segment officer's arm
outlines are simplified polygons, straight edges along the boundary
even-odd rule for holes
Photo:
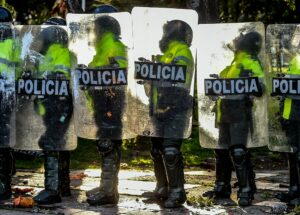
[[[173,63],[180,65],[185,65],[189,67],[194,65],[192,64],[194,64],[192,55],[189,49],[183,49],[179,51],[175,54],[178,55],[174,58]]]
[[[252,71],[253,75],[251,76],[256,77],[260,78],[259,79],[259,82],[261,90],[261,94],[260,92],[257,96],[262,96],[264,93],[266,89],[266,87],[264,75],[263,69],[260,63],[261,62],[255,61],[256,62],[252,64]]]
[[[288,72],[292,74],[300,74],[300,56],[296,55],[297,56],[293,57],[289,64],[289,67]]]
[[[177,55],[174,59],[174,63],[178,64],[179,65],[186,65],[187,67],[186,82],[189,86],[190,82],[191,84],[192,74],[194,70],[194,60],[191,52],[190,49],[181,49],[183,50],[179,50],[176,54]]]

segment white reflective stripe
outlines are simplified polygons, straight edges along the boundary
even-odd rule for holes
[[[67,67],[63,65],[56,65],[54,68],[55,72],[57,70],[63,70],[69,72],[70,72],[70,68]]]
[[[183,56],[177,56],[175,59],[174,57],[174,61],[178,61],[181,60],[186,62],[187,65],[188,63],[189,65],[190,61],[187,57]]]
[[[287,95],[283,97],[289,98],[295,100],[300,100],[300,95]]]
[[[4,58],[0,58],[0,63],[4,64],[8,66],[13,66],[14,64],[14,62],[12,62]]]
[[[296,78],[300,79],[300,75],[296,74],[287,74],[282,78]]]
[[[128,61],[127,60],[125,57],[121,56],[117,56],[113,58],[117,61],[120,60]]]
[[[221,99],[232,100],[242,100],[246,98],[248,96],[244,95],[227,95],[225,96],[221,96],[220,95]]]

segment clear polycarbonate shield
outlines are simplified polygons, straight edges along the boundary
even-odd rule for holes
[[[130,14],[125,12],[120,13],[102,14],[68,14],[67,18],[67,22],[71,32],[71,41],[70,48],[77,56],[78,63],[74,73],[74,92],[76,132],[79,137],[91,139],[127,139],[136,137],[135,131],[137,115],[136,112],[135,91],[133,75],[133,68],[132,51],[133,47],[132,36],[132,23]]]
[[[5,148],[14,146],[15,142],[15,68],[17,63],[17,59],[15,57],[15,48],[14,44],[15,40],[15,35],[13,27],[10,23],[1,23],[0,26],[0,88],[0,148]]]
[[[225,149],[237,144],[249,147],[258,147],[267,145],[268,141],[267,116],[267,106],[264,47],[264,25],[261,23],[235,23],[233,24],[219,24],[199,25],[197,32],[197,79],[198,113],[200,143],[202,147]]]
[[[270,142],[269,143],[269,149],[273,151],[288,152],[296,152],[298,149],[299,136],[300,116],[300,54],[299,50],[300,38],[300,25],[294,24],[276,24],[267,26],[266,37],[266,54],[268,58],[268,68],[270,79],[268,83],[269,96],[268,101],[269,129]]]
[[[31,25],[25,26],[16,26],[16,35],[17,47],[19,55],[19,66],[16,71],[16,81],[17,101],[16,124],[17,139],[15,149],[28,150],[38,150],[55,151],[72,150],[76,148],[77,141],[74,129],[73,118],[73,109],[70,78],[72,66],[75,60],[74,55],[68,50],[68,31],[66,27],[60,26],[49,26],[45,25],[35,26]]]
[[[155,137],[174,138],[188,138],[191,132],[193,101],[195,55],[196,51],[195,40],[195,32],[198,20],[198,15],[194,10],[176,9],[135,7],[132,11],[133,23],[134,52],[135,70],[135,77],[137,93],[137,104],[138,124],[137,131],[139,135]]]

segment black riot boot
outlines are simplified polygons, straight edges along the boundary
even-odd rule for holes
[[[102,162],[101,171],[102,169],[101,177],[100,186],[97,192],[88,195],[87,202],[91,205],[117,204],[119,199],[118,186],[118,175],[120,164],[120,154],[121,156],[120,147],[120,141],[104,140],[100,140],[98,143],[98,149],[102,157]]]
[[[61,172],[60,177],[61,177],[60,182],[61,180],[61,185],[60,189],[61,191],[61,195],[64,197],[71,196],[70,183],[70,179],[69,175],[70,171],[70,152],[68,151],[61,151],[60,154],[60,168]]]
[[[294,182],[293,187],[290,186],[290,188],[289,193],[292,195],[288,196],[292,199],[287,203],[290,205],[295,205],[293,206],[300,205],[300,197],[299,184],[299,180],[300,162],[300,153],[298,152],[299,153],[291,154],[296,161],[296,167],[294,167],[293,171],[296,171],[292,173],[294,178],[293,181]],[[290,185],[292,185],[291,183],[292,179],[291,174],[290,176]],[[289,164],[290,166],[292,165],[290,164]],[[290,170],[292,170],[291,168]],[[289,161],[290,163],[290,160]]]
[[[251,205],[252,201],[254,198],[254,193],[256,192],[255,179],[255,175],[253,171],[253,167],[250,160],[250,156],[249,156],[247,151],[246,148],[237,146],[238,147],[233,147],[231,150],[231,155],[236,172],[237,177],[239,186],[238,195],[238,204],[241,206],[247,206]]]
[[[298,197],[300,193],[299,181],[299,177],[297,165],[297,159],[295,154],[293,153],[287,153],[288,158],[289,172],[289,190],[287,193],[285,192],[278,193],[276,196],[280,201],[284,202],[288,202],[292,200],[293,199]]]
[[[14,160],[12,152],[9,148],[2,148],[4,149],[0,149],[0,200],[5,200],[10,199],[11,195],[12,195],[11,186],[11,180],[12,176],[14,173]]]
[[[61,173],[59,165],[60,161],[59,154],[59,152],[51,151],[45,151],[45,158],[44,165],[45,171],[44,175],[45,175],[44,183],[45,189],[41,191],[38,195],[34,197],[35,202],[39,204],[52,204],[56,203],[61,202],[61,195],[60,191],[61,181],[60,183],[61,178],[60,175]]]
[[[164,203],[164,207],[167,208],[174,208],[182,206],[182,205],[186,200],[186,194],[184,188],[184,182],[185,184],[184,175],[184,169],[182,156],[180,151],[178,147],[175,147],[169,146],[163,149],[163,156],[166,170],[167,174],[169,188],[168,186],[168,197]]]
[[[231,183],[230,185],[232,170],[232,162],[229,154],[229,150],[227,149],[215,149],[215,154],[216,162],[215,169],[216,175],[216,179],[214,189],[203,194],[204,197],[215,198],[229,198],[231,194]]]
[[[152,146],[151,153],[152,158],[154,166],[154,172],[156,180],[156,186],[153,192],[146,192],[142,195],[149,198],[166,199],[168,195],[168,183],[165,168],[164,162],[162,156],[162,155],[159,149]]]

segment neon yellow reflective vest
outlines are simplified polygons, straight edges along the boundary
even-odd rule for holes
[[[14,72],[14,64],[15,58],[14,47],[14,43],[13,39],[7,39],[2,42],[0,42],[0,74],[3,75],[5,74],[8,75],[13,72]]]
[[[43,60],[39,66],[38,78],[41,78],[45,72],[48,72],[48,74],[55,73],[53,72],[58,72],[63,73],[68,80],[70,80],[71,68],[72,62],[72,58],[71,53],[68,48],[65,47],[60,44],[52,44],[48,49]],[[38,102],[38,111],[39,115],[44,116],[46,112],[46,110],[43,104],[39,101]]]
[[[127,49],[125,45],[112,33],[105,33],[98,43],[95,48],[96,50],[96,54],[93,58],[92,62],[87,66],[90,68],[97,68],[110,65],[110,58],[114,58],[115,60],[118,64],[120,68],[127,68],[128,63],[127,60]]]
[[[127,68],[128,64],[127,57],[127,48],[113,33],[109,32],[105,33],[96,45],[95,50],[96,48],[96,54],[93,58],[92,62],[88,64],[88,68],[92,68],[93,69],[102,67],[106,67],[110,65],[110,59],[113,58],[120,68]],[[93,111],[93,100],[91,96],[89,95],[87,91],[85,92],[87,99],[88,110]]]
[[[219,77],[222,78],[238,78],[240,77],[240,73],[244,70],[250,70],[252,73],[252,77],[264,78],[264,73],[260,63],[258,60],[253,58],[253,56],[245,52],[241,51],[235,54],[234,59],[232,62],[230,66],[228,66],[220,73]],[[217,122],[220,124],[222,115],[221,110],[221,101],[220,97],[217,101]]]
[[[194,61],[193,56],[190,49],[189,48],[185,43],[178,41],[171,41],[168,46],[167,50],[163,54],[163,56],[161,56],[160,61],[161,63],[172,64],[185,65],[187,66],[186,79],[186,80],[185,84],[188,89],[190,87],[193,75],[194,67]],[[156,108],[158,97],[158,93],[157,88],[153,88],[153,94],[152,101],[154,105],[154,108]]]
[[[67,79],[71,79],[70,78],[72,59],[71,54],[68,48],[65,47],[60,44],[52,44],[48,49],[42,62],[39,66],[39,75],[43,75],[44,72],[49,72],[47,73],[51,74],[51,72],[60,72],[64,74]]]
[[[292,60],[290,61],[288,71],[287,70],[286,74],[295,75],[300,75],[300,56],[299,54],[295,54],[297,55],[293,56]],[[284,101],[283,111],[282,116],[284,119],[289,120],[292,110],[292,98],[285,98]]]

